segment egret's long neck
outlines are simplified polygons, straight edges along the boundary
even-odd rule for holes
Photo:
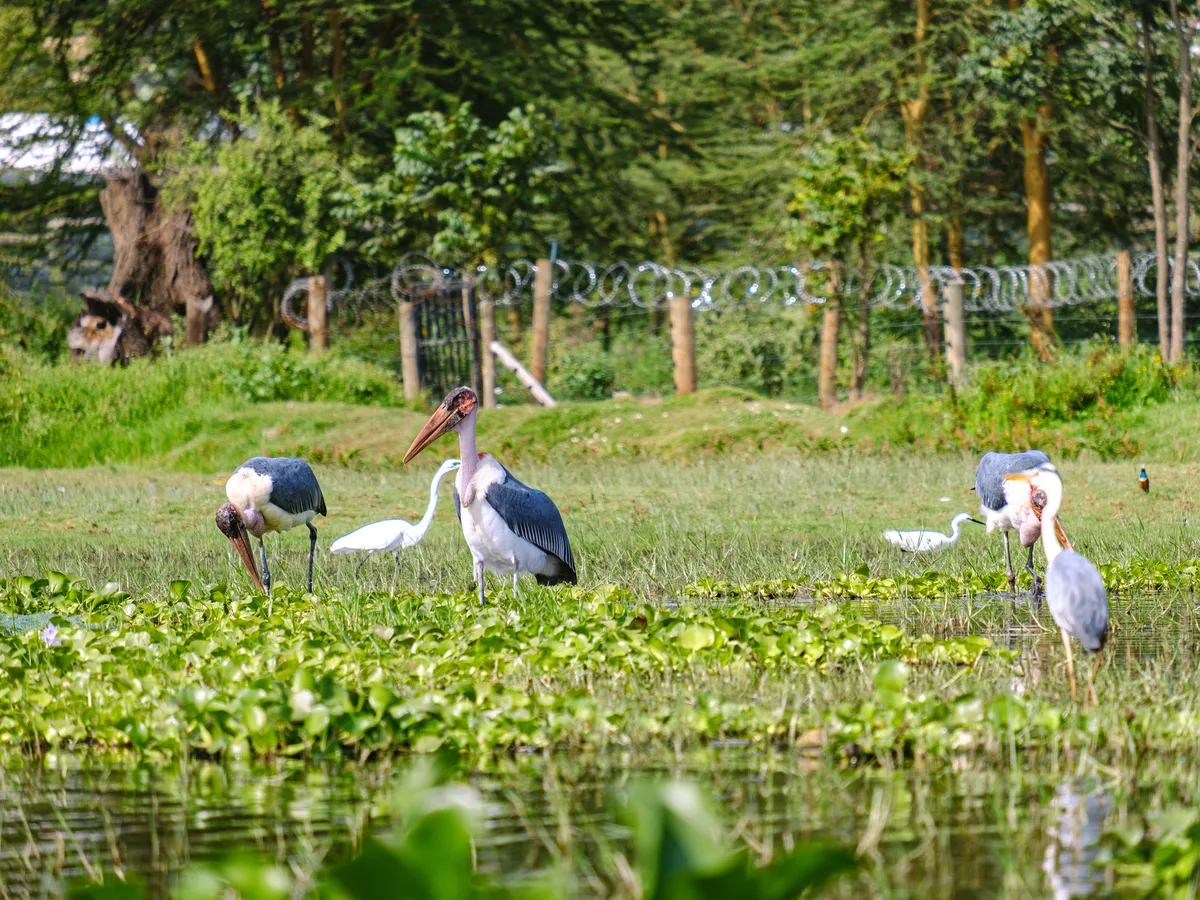
[[[952,521],[952,529],[950,537],[950,542],[953,543],[957,541],[960,535],[962,520],[956,516]]]
[[[479,465],[479,459],[476,447],[476,411],[472,411],[469,415],[465,417],[456,429],[459,440],[459,456],[461,464],[457,478],[457,482],[464,505],[470,505],[473,494],[467,486],[473,484],[473,480]]]
[[[423,534],[429,527],[436,510],[438,502],[438,493],[440,484],[446,473],[446,470],[440,470],[432,481],[430,489],[430,498],[425,512],[417,525],[417,529]]]
[[[1055,526],[1063,498],[1063,494],[1061,482],[1055,480],[1043,483],[1042,488],[1046,495],[1047,501],[1042,511],[1041,520],[1041,537],[1048,567],[1063,549],[1062,545],[1059,540]]]

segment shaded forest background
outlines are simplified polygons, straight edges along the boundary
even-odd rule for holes
[[[301,0],[224,0],[186,5],[147,0],[8,2],[0,12],[0,112],[50,114],[51,128],[27,140],[66,140],[67,151],[49,172],[0,181],[0,231],[45,235],[36,252],[58,252],[110,227],[117,250],[111,292],[169,316],[195,307],[262,332],[278,325],[278,294],[293,277],[320,270],[333,253],[387,268],[408,252],[430,253],[445,264],[494,266],[515,257],[542,255],[552,239],[572,258],[720,265],[836,257],[853,266],[892,260],[921,266],[1031,262],[1120,248],[1155,248],[1160,255],[1158,298],[1163,355],[1177,358],[1184,350],[1184,283],[1168,278],[1167,256],[1186,258],[1194,149],[1192,52],[1198,9],[1182,1],[1004,0],[733,0],[490,0],[372,3]],[[108,184],[69,171],[71,144],[98,118],[117,144]],[[1028,308],[1030,344],[1043,354],[1055,339],[1052,309]]]

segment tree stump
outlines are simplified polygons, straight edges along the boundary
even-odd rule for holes
[[[163,336],[173,333],[173,325],[169,317],[155,310],[142,307],[135,307],[122,297],[112,295],[107,289],[85,288],[80,292],[84,308],[69,330],[67,340],[72,362],[92,361],[104,364],[123,364],[134,358],[150,354]]]

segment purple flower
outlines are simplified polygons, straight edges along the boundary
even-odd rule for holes
[[[56,626],[52,623],[47,625],[45,629],[39,633],[44,644],[49,647],[60,646],[62,642]]]

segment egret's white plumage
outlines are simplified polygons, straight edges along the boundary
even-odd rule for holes
[[[969,521],[981,524],[967,513],[960,513],[951,520],[951,534],[947,535],[942,533],[925,530],[914,530],[906,531],[888,530],[883,533],[884,538],[905,552],[923,553],[945,548],[955,543],[959,537],[962,523]]]
[[[459,468],[460,462],[456,459],[445,460],[435,474],[431,483],[429,503],[421,519],[415,525],[401,519],[388,519],[366,525],[338,539],[330,548],[332,553],[341,554],[356,552],[388,552],[412,547],[424,537],[430,526],[438,504],[438,489],[445,475]]]

